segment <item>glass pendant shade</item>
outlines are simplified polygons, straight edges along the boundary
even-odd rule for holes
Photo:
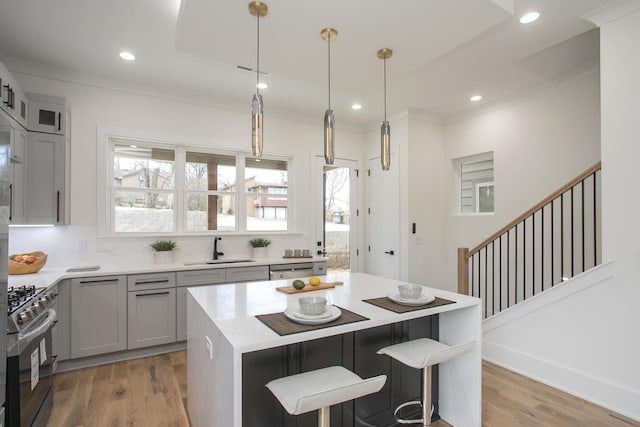
[[[324,129],[324,153],[325,163],[329,165],[333,164],[335,159],[334,142],[335,118],[333,110],[331,108],[331,41],[337,39],[337,31],[333,28],[328,27],[321,30],[321,39],[327,41],[328,53],[328,107],[325,112],[323,125]]]
[[[252,102],[252,152],[255,157],[261,157],[263,152],[263,109],[262,96],[259,94],[254,94]]]
[[[263,153],[263,102],[262,97],[259,92],[260,58],[260,18],[268,15],[268,6],[263,1],[255,0],[248,5],[249,13],[257,18],[256,22],[257,26],[256,37],[256,92],[253,96],[252,101],[252,154],[256,157],[261,157]]]
[[[382,170],[385,171],[390,169],[390,155],[391,157],[390,148],[390,138],[391,140],[390,131],[390,127],[389,122],[385,120],[381,125],[381,160]]]
[[[333,110],[328,109],[325,113],[324,118],[324,155],[326,164],[330,165],[334,163],[335,156],[334,147],[334,131],[335,119],[334,115]]]

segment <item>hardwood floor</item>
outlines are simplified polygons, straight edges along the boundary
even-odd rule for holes
[[[47,427],[108,427],[131,426],[156,427],[189,427],[186,410],[187,386],[186,351],[165,354],[57,374],[54,380],[54,406]],[[640,426],[637,422],[487,362],[483,362],[483,378],[482,427],[513,427],[517,426],[536,427],[567,427],[580,426],[619,427]],[[446,422],[439,420],[432,427],[451,427]]]

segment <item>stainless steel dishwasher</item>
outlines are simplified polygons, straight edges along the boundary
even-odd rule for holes
[[[296,263],[282,264],[270,265],[270,280],[287,279],[307,277],[310,277],[314,275],[314,264],[311,262],[305,262],[303,263]]]

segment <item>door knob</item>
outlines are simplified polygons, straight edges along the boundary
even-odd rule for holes
[[[394,251],[392,250],[388,251],[383,252],[390,255],[394,255]]]

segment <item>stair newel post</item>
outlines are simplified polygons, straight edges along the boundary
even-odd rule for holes
[[[458,263],[457,261],[458,269],[458,293],[466,295],[469,295],[468,258],[469,248],[458,248]]]

